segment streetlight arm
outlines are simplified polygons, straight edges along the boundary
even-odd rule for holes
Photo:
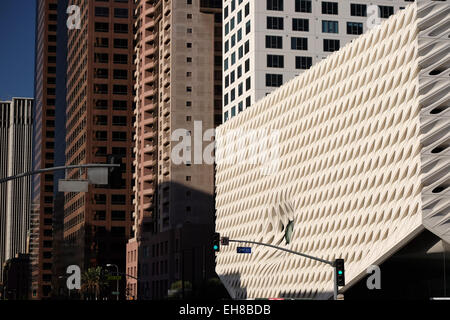
[[[57,171],[74,169],[83,168],[107,168],[120,167],[120,165],[118,164],[84,164],[82,165],[76,165],[64,166],[48,168],[41,169],[24,173],[0,179],[0,184],[3,183],[13,180],[28,176],[30,176],[42,173],[49,172]]]
[[[137,277],[135,277],[129,274],[123,273],[118,273],[120,274],[127,277],[133,278],[135,280],[140,281],[142,280]]]
[[[242,243],[247,243],[264,246],[287,252],[293,254],[317,261],[327,264],[333,267],[335,266],[335,263],[327,260],[312,256],[298,252],[283,248],[269,244],[259,242],[243,240],[235,240],[229,239],[229,242]]]

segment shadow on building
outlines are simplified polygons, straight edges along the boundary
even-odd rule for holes
[[[119,297],[121,300],[125,298],[125,276],[122,274],[125,269],[125,264],[126,238],[124,233],[115,233],[91,225],[87,225],[82,230],[80,235],[74,240],[59,240],[57,264],[58,268],[53,269],[55,270],[52,299],[69,299],[76,300],[84,298],[79,290],[69,290],[67,286],[67,279],[71,274],[67,274],[67,267],[74,265],[80,267],[81,271],[82,286],[84,274],[91,268],[101,267],[103,272],[102,277],[105,282],[98,296],[98,300],[114,300],[118,297],[112,292],[117,292],[116,285],[117,279],[108,279],[108,277],[117,276],[115,265],[117,265],[121,279],[119,281]]]
[[[10,259],[5,262],[3,266],[3,286],[2,299],[11,300],[27,300],[29,291],[30,280],[29,275],[30,277],[29,267],[30,269],[30,262],[28,254],[16,254],[15,258]]]
[[[233,273],[231,274],[224,274],[220,277],[230,297],[235,300],[245,300],[248,298],[247,291],[246,287],[243,286],[241,282],[241,275],[238,273]]]
[[[220,283],[215,272],[215,253],[212,247],[213,235],[215,231],[215,205],[213,195],[174,182],[167,182],[159,185],[149,212],[143,217],[138,217],[139,222],[135,239],[130,240],[127,249],[127,263],[126,274],[137,275],[138,281],[128,277],[127,299],[152,300],[168,299],[171,292],[171,298],[192,299],[211,299],[210,291],[213,287],[217,295],[212,299],[228,298],[226,291]],[[137,297],[132,293],[137,292]],[[183,290],[183,281],[185,285]]]
[[[415,238],[404,247],[380,265],[381,277],[381,290],[372,289],[370,291],[367,286],[367,280],[371,275],[370,273],[344,293],[346,300],[358,300],[409,299],[420,300],[441,297],[450,297],[450,245],[442,242],[440,238],[425,229],[420,235]]]

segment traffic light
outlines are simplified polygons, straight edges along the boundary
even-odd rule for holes
[[[221,240],[220,237],[220,233],[214,233],[213,240],[213,248],[215,252],[219,252],[220,250],[220,244]]]
[[[344,263],[344,259],[337,259],[335,260],[336,276],[336,281],[338,286],[345,286],[345,274]]]
[[[122,188],[122,174],[121,167],[111,167],[113,168],[108,168],[108,183],[110,188],[113,189],[118,189]],[[108,155],[107,160],[107,164],[117,164],[121,165],[122,163],[122,157],[121,157],[117,155]]]

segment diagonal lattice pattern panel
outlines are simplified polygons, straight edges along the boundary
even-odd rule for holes
[[[422,174],[423,111],[427,102],[420,78],[422,57],[419,48],[419,29],[431,15],[423,13],[419,19],[417,4],[412,4],[389,19],[283,86],[219,128],[217,134],[217,149],[218,159],[216,182],[217,232],[234,239],[259,241],[281,246],[329,260],[341,257],[346,261],[347,285],[351,285],[365,274],[366,268],[384,260],[423,229],[422,216],[423,201]],[[235,246],[224,247],[217,257],[216,271],[234,298],[278,297],[329,298],[333,290],[332,269],[324,264],[261,247],[254,247],[251,255],[236,255]],[[228,137],[234,129],[244,133],[262,129],[267,133],[276,132],[278,137],[277,162],[276,170],[270,174],[261,169],[266,164],[241,160],[258,151],[257,138],[236,148],[236,142]],[[283,237],[286,224],[294,220],[294,231],[291,243],[287,245]]]
[[[450,5],[445,1],[419,1],[418,15],[419,41],[419,65],[420,103],[422,108],[420,118],[421,123],[422,163],[423,183],[422,204],[423,224],[428,229],[446,241],[450,243],[450,187],[450,148],[450,93],[449,87],[450,77]]]

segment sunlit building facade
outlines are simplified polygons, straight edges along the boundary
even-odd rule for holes
[[[216,208],[217,212],[216,231],[233,239],[258,241],[279,246],[332,261],[337,258],[345,259],[347,284],[340,291],[346,291],[363,278],[368,267],[382,263],[423,232],[429,232],[446,247],[450,241],[450,179],[448,155],[450,121],[448,105],[449,99],[449,64],[448,51],[450,44],[446,22],[450,9],[447,1],[419,1],[394,14],[380,26],[365,33],[256,103],[249,109],[218,128],[217,141]],[[329,265],[264,247],[254,247],[251,255],[237,254],[234,246],[230,245],[217,254],[217,272],[233,298],[264,298],[277,297],[327,299],[333,296],[333,270]],[[265,150],[258,139],[240,145],[234,137],[244,137],[257,129],[274,136],[276,141],[264,162],[251,161],[251,156]],[[294,225],[291,241],[285,237],[285,229],[292,221]],[[271,166],[266,170],[269,159]]]

